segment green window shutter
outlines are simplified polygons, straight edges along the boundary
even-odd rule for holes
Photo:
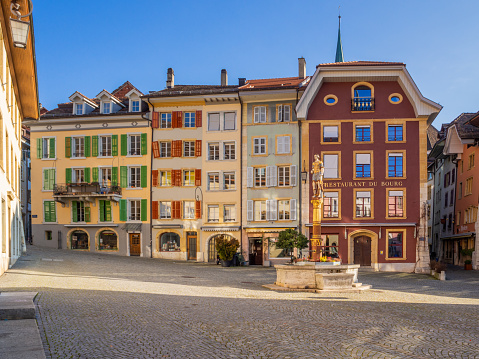
[[[141,221],[147,221],[147,200],[145,199],[141,199]]]
[[[44,201],[44,222],[51,222],[50,209],[50,205],[49,201]]]
[[[141,153],[142,155],[146,155],[147,153],[147,135],[146,133],[142,133],[141,136]]]
[[[111,202],[109,201],[104,201],[105,203],[105,220],[108,221],[112,221],[111,212]]]
[[[47,169],[43,169],[43,190],[48,190],[49,184],[49,179],[50,171]]]
[[[123,189],[124,188],[128,187],[127,174],[128,170],[127,166],[120,166],[120,185]]]
[[[146,188],[147,186],[147,166],[141,166],[141,186],[142,188]]]
[[[112,167],[112,184],[113,186],[117,186],[118,184],[118,167]]]
[[[72,170],[71,168],[67,168],[65,169],[66,173],[66,184],[70,184],[72,179]]]
[[[65,156],[66,158],[70,158],[71,156],[71,137],[66,137],[65,140]]]
[[[85,222],[90,222],[91,220],[91,214],[90,207],[86,207],[84,208],[85,210]]]
[[[77,213],[77,201],[72,201],[72,218],[73,222],[78,222]]]
[[[51,222],[56,222],[56,206],[55,201],[50,201],[50,218]]]
[[[49,177],[49,183],[48,187],[49,190],[53,190],[54,189],[56,173],[55,169],[50,169],[49,172],[50,172]]]
[[[92,157],[98,157],[98,136],[92,136]]]
[[[93,167],[91,171],[92,173],[92,182],[98,182],[98,167]]]
[[[121,154],[122,156],[126,156],[128,151],[127,150],[127,135],[125,134],[121,134]]]
[[[127,200],[123,199],[121,199],[120,202],[120,221],[127,221]]]
[[[112,155],[114,156],[118,156],[118,135],[112,135]]]
[[[39,138],[37,140],[37,158],[40,159],[42,158],[42,140],[43,139]]]
[[[86,183],[90,183],[91,181],[91,169],[88,167],[84,169],[85,181]]]
[[[99,202],[100,212],[100,221],[103,222],[105,221],[105,215],[104,217],[105,207],[105,202],[104,200],[100,200]]]
[[[85,157],[90,157],[91,151],[90,153],[91,147],[91,140],[90,136],[85,136],[84,139],[84,145],[85,149],[84,154],[85,152]]]
[[[50,138],[49,141],[49,148],[50,152],[49,154],[49,158],[55,158],[55,138]]]

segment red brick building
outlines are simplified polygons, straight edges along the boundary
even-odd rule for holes
[[[380,271],[422,271],[427,269],[428,259],[426,235],[427,227],[424,208],[427,197],[427,129],[441,109],[440,105],[423,97],[410,76],[403,63],[381,62],[341,62],[319,65],[308,87],[297,106],[297,111],[301,124],[303,172],[309,170],[315,154],[319,154],[325,166],[324,183],[325,192],[322,219],[322,237],[326,252],[332,256],[340,256],[343,263],[356,263]],[[311,180],[308,185],[303,186],[302,205],[310,211],[303,211],[304,230],[312,236]]]

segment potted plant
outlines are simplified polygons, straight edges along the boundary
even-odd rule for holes
[[[238,240],[233,238],[230,239],[223,235],[220,235],[216,240],[216,250],[221,261],[222,267],[230,267],[232,263],[235,254],[240,245]]]
[[[466,270],[470,270],[474,269],[472,267],[472,260],[465,260],[464,269]]]
[[[302,234],[293,229],[289,228],[288,229],[281,231],[279,234],[278,240],[276,242],[276,248],[283,249],[289,252],[291,256],[291,263],[293,263],[294,259],[293,253],[293,249],[296,248],[300,250],[307,247],[308,243],[307,238]]]
[[[461,253],[464,257],[468,257],[469,258],[464,261],[465,269],[466,270],[472,270],[472,255],[474,251],[475,250],[471,248],[469,249],[463,249],[462,248]]]

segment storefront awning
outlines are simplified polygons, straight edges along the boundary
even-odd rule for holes
[[[253,227],[249,228],[245,228],[246,232],[249,233],[253,233],[251,232],[258,233],[267,233],[269,232],[278,233],[284,230],[289,229],[295,229],[298,227]]]
[[[445,237],[439,238],[442,240],[455,240],[460,239],[469,238],[476,235],[475,234],[474,232],[467,232],[465,233],[461,233],[449,236],[450,237]]]
[[[142,223],[127,223],[121,228],[124,230],[128,232],[135,232],[140,231],[141,233]]]
[[[219,227],[213,226],[203,226],[202,225],[201,230],[205,231],[216,232],[227,232],[238,231],[242,228],[239,226],[217,226]]]
[[[81,227],[85,228],[92,227],[118,227],[118,224],[102,223],[100,224],[65,224],[64,227],[70,228]]]
[[[183,228],[183,225],[181,224],[159,224],[151,226],[155,229],[179,229]]]
[[[321,223],[321,227],[406,227],[415,227],[417,223]],[[313,225],[312,223],[308,223],[304,226],[308,227],[312,227]]]

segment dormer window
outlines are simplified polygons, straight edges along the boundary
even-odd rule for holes
[[[361,82],[363,83],[358,83],[353,86],[352,91],[352,111],[374,111],[374,88],[369,83]]]
[[[103,113],[104,114],[110,114],[111,112],[111,103],[109,102],[104,102],[103,105],[103,109],[102,107]]]
[[[140,110],[140,101],[138,100],[132,100],[132,112],[139,112]]]
[[[75,104],[75,114],[78,115],[83,115],[83,104]]]

